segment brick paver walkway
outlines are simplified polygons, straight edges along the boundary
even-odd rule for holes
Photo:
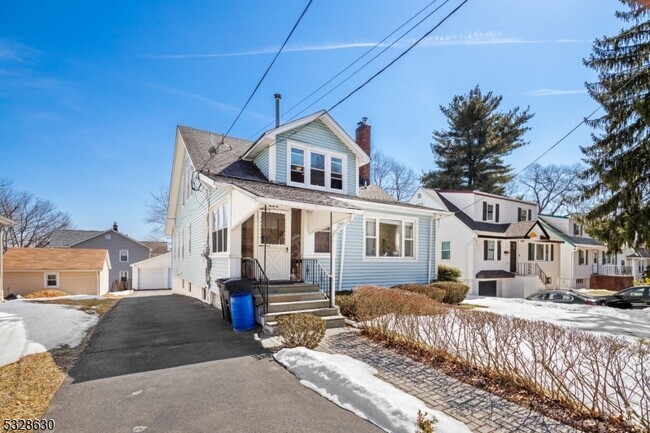
[[[475,433],[491,433],[502,432],[533,433],[546,432],[550,433],[579,432],[573,428],[485,391],[459,381],[423,364],[374,343],[358,335],[358,331],[346,328],[328,330],[326,337],[319,345],[319,349],[326,352],[344,354],[363,361],[377,369],[379,377],[408,393],[418,397],[433,409],[439,410],[463,422]]]

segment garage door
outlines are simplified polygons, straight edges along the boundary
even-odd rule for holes
[[[166,277],[167,269],[140,269],[138,279],[138,290],[157,289],[166,289]]]
[[[496,297],[497,295],[497,281],[480,281],[479,284],[478,291],[480,296],[489,296]]]

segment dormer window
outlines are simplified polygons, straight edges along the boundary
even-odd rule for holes
[[[487,205],[486,219],[489,221],[495,220],[494,219],[494,205],[490,204]]]
[[[582,236],[582,228],[580,224],[574,224],[573,227],[573,234],[576,236]]]
[[[482,221],[492,221],[499,222],[499,204],[490,204],[484,201],[482,204]]]
[[[345,187],[345,158],[341,155],[319,150],[314,150],[298,145],[293,144],[290,146],[289,177],[288,185],[340,192],[344,191]]]

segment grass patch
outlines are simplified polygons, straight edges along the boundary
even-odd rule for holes
[[[58,389],[65,379],[68,371],[72,368],[94,331],[94,327],[89,330],[81,344],[73,348],[66,346],[54,349],[48,352],[29,355],[14,363],[0,367],[0,420],[9,419],[40,419],[48,409],[51,400]],[[119,298],[89,299],[81,300],[59,299],[38,302],[42,303],[68,305],[75,306],[86,312],[93,312],[103,317],[113,306],[119,302]]]
[[[455,308],[466,309],[470,310],[473,309],[485,309],[489,307],[481,305],[468,304],[462,303],[464,304],[459,304],[454,306]]]
[[[614,291],[604,290],[599,290],[593,289],[595,290],[589,290],[581,292],[583,293],[592,296],[612,296],[618,293],[619,292]]]
[[[83,311],[88,312],[94,312],[102,316],[108,312],[115,304],[121,300],[121,298],[102,298],[100,299],[83,299],[79,300],[71,299],[58,299],[45,301],[41,301],[42,303],[51,304],[55,304],[76,306]]]
[[[28,299],[42,298],[59,297],[64,296],[68,296],[70,295],[66,292],[61,291],[57,290],[41,290],[43,291],[38,291],[30,293],[24,296]]]

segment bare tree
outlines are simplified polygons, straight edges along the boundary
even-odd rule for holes
[[[2,246],[5,250],[9,247],[34,247],[41,248],[47,246],[53,231],[72,228],[71,218],[68,214],[57,210],[55,206],[51,201],[38,198],[31,193],[13,189],[12,182],[6,179],[0,179],[0,214],[14,221],[14,225],[5,229],[4,241]]]
[[[538,164],[533,164],[516,180],[515,187],[516,195],[538,204],[540,213],[553,214],[579,214],[584,212],[589,204],[581,200],[581,181],[578,174],[584,169],[577,163],[573,165],[557,165],[553,164],[545,166]]]
[[[375,150],[372,155],[371,162],[371,179],[373,184],[382,189],[395,198],[401,201],[408,200],[415,191],[420,185],[419,177],[413,169],[391,157],[386,155],[379,150]]]
[[[147,205],[148,209],[144,219],[144,222],[152,226],[152,232],[149,237],[152,240],[165,240],[165,228],[167,217],[169,198],[169,189],[166,185],[161,185],[158,191],[150,193],[152,201]]]

